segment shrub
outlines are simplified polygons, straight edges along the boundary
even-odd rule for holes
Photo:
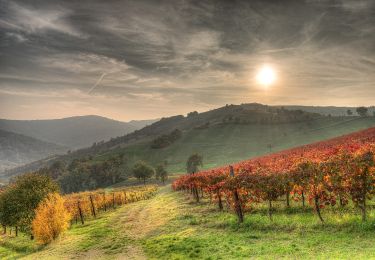
[[[64,206],[64,199],[57,193],[50,193],[47,198],[40,203],[35,211],[36,215],[32,223],[32,230],[35,237],[37,241],[41,244],[47,244],[51,242],[56,239],[59,235],[67,229],[69,225],[70,216]]]

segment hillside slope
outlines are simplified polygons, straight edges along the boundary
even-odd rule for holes
[[[66,152],[67,148],[62,146],[57,145],[52,143],[48,143],[34,138],[10,132],[0,130],[0,171],[4,171],[6,169],[14,167],[34,161],[55,154]]]
[[[134,132],[97,145],[75,151],[60,157],[39,161],[4,173],[7,178],[27,171],[31,171],[50,164],[54,161],[59,160],[69,162],[74,159],[91,157],[93,161],[103,161],[119,154],[124,154],[127,158],[130,166],[138,160],[144,160],[154,165],[167,161],[169,171],[175,173],[184,173],[187,157],[196,152],[203,156],[205,169],[289,148],[334,137],[370,127],[375,126],[375,117],[343,117],[323,116],[319,114],[304,112],[300,110],[290,111],[285,109],[257,104],[244,104],[242,105],[230,105],[202,113],[191,113],[187,116],[175,116],[161,119],[161,120]],[[179,128],[181,135],[177,139],[163,144],[160,149],[153,149],[152,145],[156,139],[169,134]]]
[[[350,119],[342,118],[325,117],[306,122],[278,124],[271,125],[265,124],[238,124],[216,125],[203,129],[194,129],[184,132],[181,138],[171,145],[162,149],[151,149],[149,140],[130,145],[126,147],[118,147],[102,153],[97,156],[97,160],[105,160],[106,157],[111,156],[116,153],[124,153],[131,161],[142,160],[149,161],[153,166],[166,160],[168,163],[168,170],[172,172],[185,172],[185,164],[188,157],[193,153],[197,152],[203,156],[205,169],[211,168],[257,156],[263,155],[309,143],[324,140],[353,132],[375,126],[375,117]]]
[[[59,144],[74,149],[80,148],[92,145],[94,142],[105,141],[113,137],[121,136],[134,131],[154,122],[156,120],[148,120],[134,121],[127,123],[114,120],[98,116],[78,116],[69,118],[46,120],[12,120],[0,119],[0,129],[21,134],[39,139],[48,142]]]

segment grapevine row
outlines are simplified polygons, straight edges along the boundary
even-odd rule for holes
[[[282,197],[286,199],[286,206],[290,207],[290,199],[301,201],[304,207],[307,200],[314,209],[320,220],[324,222],[321,211],[325,206],[338,204],[344,207],[351,200],[356,207],[361,208],[362,220],[366,220],[366,203],[375,192],[375,169],[374,165],[375,143],[375,127],[366,130],[332,139],[303,146],[265,156],[243,161],[233,165],[199,172],[195,174],[185,175],[176,180],[172,186],[174,190],[184,190],[192,193],[199,203],[200,192],[207,194],[211,199],[217,202],[219,209],[223,209],[223,201],[227,202],[236,213],[240,222],[242,222],[244,214],[254,203],[267,202],[269,209],[269,216],[272,220],[272,203]]]
[[[90,191],[75,193],[68,194],[64,196],[65,202],[65,206],[68,211],[72,217],[72,221],[78,222],[79,220],[83,225],[86,217],[96,217],[99,211],[105,212],[110,209],[113,209],[119,206],[130,203],[151,198],[157,190],[157,186],[149,186],[143,186],[119,189],[111,191],[100,190]]]

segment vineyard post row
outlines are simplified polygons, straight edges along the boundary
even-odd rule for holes
[[[80,220],[81,224],[84,224],[86,219],[90,216],[96,218],[100,211],[106,212],[110,207],[114,209],[118,206],[134,202],[151,198],[157,190],[157,186],[146,186],[144,187],[137,187],[124,189],[120,189],[109,192],[104,190],[100,190],[68,194],[64,196],[65,202],[65,206],[68,211],[72,217],[72,222],[78,223],[78,220]]]

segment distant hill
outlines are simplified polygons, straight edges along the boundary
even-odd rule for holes
[[[209,168],[226,164],[252,157],[338,136],[359,130],[375,126],[375,117],[343,116],[328,116],[297,110],[290,110],[285,108],[268,106],[257,104],[243,104],[241,105],[229,105],[202,113],[192,112],[185,116],[181,115],[164,118],[152,124],[134,132],[120,137],[114,138],[107,142],[100,143],[87,148],[81,149],[56,158],[50,158],[24,166],[5,173],[7,177],[19,174],[27,170],[34,170],[58,160],[69,162],[74,159],[91,157],[93,161],[102,161],[116,154],[125,154],[131,164],[138,160],[145,160],[154,165],[167,161],[169,171],[175,173],[185,172],[185,165],[188,156],[195,152],[200,153],[204,158],[204,168]],[[175,129],[180,130],[176,138],[172,138]]]
[[[13,167],[32,162],[32,161],[39,160],[48,156],[55,154],[61,154],[66,152],[67,148],[54,144],[45,142],[37,139],[22,135],[6,131],[0,130],[0,172]]]
[[[281,106],[286,109],[293,110],[302,110],[308,112],[314,113],[318,113],[323,115],[342,116],[347,116],[347,111],[349,110],[354,114],[352,115],[357,115],[356,111],[357,107],[346,107],[326,106],[305,106],[291,105],[287,105],[285,106]],[[370,106],[372,107],[368,107],[368,113],[371,117],[375,111],[375,106]]]
[[[64,146],[74,149],[90,146],[95,142],[104,141],[108,140],[113,137],[122,136],[141,128],[156,121],[157,120],[148,120],[134,121],[127,123],[114,120],[98,116],[78,116],[69,118],[46,120],[12,120],[0,119],[0,129],[6,131],[17,133]]]

